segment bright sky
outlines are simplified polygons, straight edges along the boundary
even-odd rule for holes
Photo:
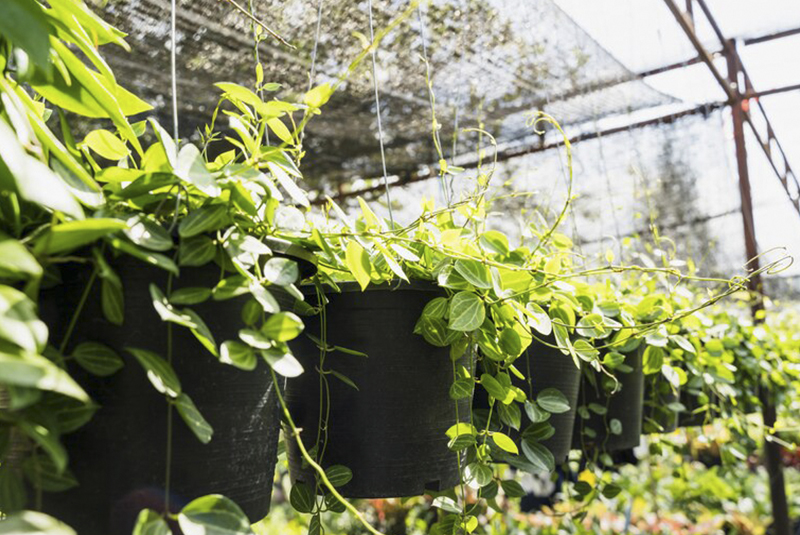
[[[560,7],[625,66],[635,72],[646,70],[692,58],[697,54],[662,0],[554,0]],[[750,136],[748,140],[749,167],[756,211],[755,216],[759,246],[762,251],[777,246],[786,246],[797,261],[793,273],[800,273],[800,216],[794,209],[754,138]],[[800,0],[705,0],[727,38],[755,37],[783,30],[800,27]],[[800,83],[800,34],[785,39],[740,48],[740,55],[756,89],[763,90]],[[647,83],[690,104],[722,100],[725,95],[703,64],[647,78]],[[762,103],[795,173],[800,177],[800,91],[761,98]],[[715,51],[722,48],[695,4],[695,17],[698,34],[708,50]],[[720,72],[725,73],[725,60],[718,60]],[[730,167],[735,171],[735,162],[731,153]],[[684,0],[677,0],[680,7],[685,5]]]

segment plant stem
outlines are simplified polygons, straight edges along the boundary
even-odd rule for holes
[[[328,490],[368,531],[374,535],[385,535],[370,524],[354,506],[339,493],[326,476],[325,471],[309,454],[302,441],[300,435],[300,431],[296,426],[293,420],[280,390],[274,370],[270,367],[270,372],[277,396],[285,418],[292,431],[292,435],[304,459],[317,473],[320,479]]]
[[[278,41],[291,49],[295,49],[296,47],[288,42],[251,13],[245,9],[234,0],[224,0],[226,1],[247,17],[253,22],[258,25]]]
[[[59,347],[59,354],[63,355],[64,351],[65,351],[83,308],[87,300],[97,276],[98,272],[97,266],[95,267],[75,309],[61,343]]]

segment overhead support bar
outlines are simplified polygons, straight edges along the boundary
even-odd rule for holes
[[[683,13],[673,0],[663,0],[703,61],[727,96],[729,105],[742,107],[743,121],[748,124],[774,172],[783,186],[796,211],[800,216],[800,183],[789,165],[788,159],[778,139],[761,102],[757,99],[755,108],[766,125],[766,132],[761,132],[752,119],[749,100],[742,99],[742,94],[757,94],[740,58],[733,41],[726,39],[704,0],[694,0],[700,7],[718,39],[727,58],[734,58],[737,69],[737,77],[730,80],[722,76],[711,55],[700,41],[685,13]],[[743,82],[744,87],[739,87],[739,82]]]
[[[715,102],[705,104],[686,110],[599,131],[593,131],[571,137],[568,141],[573,144],[598,138],[610,136],[649,126],[670,124],[689,116],[701,114],[706,115],[718,109],[725,107],[726,103],[722,102]],[[565,141],[560,139],[549,143],[530,145],[518,146],[499,151],[497,155],[497,162],[507,161],[522,156],[542,152],[563,146]],[[438,176],[438,170],[432,165],[415,173],[407,173],[401,176],[391,185],[398,187],[426,180]],[[332,197],[337,200],[358,196],[369,195],[383,188],[381,184],[352,191],[342,192]],[[465,168],[474,168],[478,162],[473,161],[466,162],[457,161],[458,165]],[[312,201],[312,204],[324,204],[326,199],[322,196]]]

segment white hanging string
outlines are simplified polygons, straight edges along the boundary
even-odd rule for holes
[[[320,34],[322,14],[322,0],[319,0],[317,8],[317,17],[315,33],[315,39],[312,51],[308,90],[311,90],[315,81],[316,71],[316,64]]]
[[[394,227],[394,223],[388,178],[384,145],[384,139],[382,126],[380,100],[377,76],[377,72],[376,51],[374,47],[371,50],[373,81],[376,109],[377,124],[379,133],[379,141],[385,191],[389,217],[392,229]],[[368,6],[370,38],[371,46],[374,45],[373,12],[372,0],[368,0]]]
[[[171,0],[171,49],[170,53],[171,65],[171,84],[172,94],[173,136],[176,144],[179,138],[178,117],[177,81],[177,55],[176,50],[177,46],[176,39],[176,16],[177,8],[176,4],[177,0]]]

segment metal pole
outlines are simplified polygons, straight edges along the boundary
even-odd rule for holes
[[[744,133],[745,112],[742,107],[744,102],[741,88],[736,84],[740,70],[738,56],[735,52],[735,43],[731,40],[725,51],[728,70],[728,81],[734,94],[731,106],[741,202],[741,211],[743,220],[746,255],[749,262],[748,266],[754,271],[759,269],[758,250],[755,231],[751,191],[747,161],[747,154]],[[761,395],[763,423],[765,427],[764,436],[764,463],[769,478],[773,520],[772,533],[776,535],[791,535],[791,532],[782,463],[780,445],[767,438],[776,421],[776,410],[774,397],[769,384],[761,384]],[[751,291],[751,308],[755,321],[761,321],[758,312],[764,309],[761,277],[757,274],[749,279],[748,286]]]

